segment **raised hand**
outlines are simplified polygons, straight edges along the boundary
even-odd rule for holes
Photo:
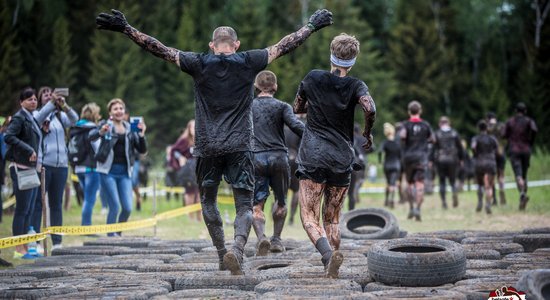
[[[314,13],[310,16],[309,20],[308,25],[313,31],[317,31],[323,28],[332,24],[333,24],[332,15],[332,13],[326,9],[319,9]]]
[[[97,28],[99,29],[115,31],[119,32],[123,32],[129,25],[123,13],[117,10],[111,9],[112,15],[105,13],[100,13],[96,19]]]

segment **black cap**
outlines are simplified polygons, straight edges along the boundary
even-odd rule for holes
[[[518,104],[517,102],[515,109],[516,107],[516,111],[525,113],[527,108],[525,104],[526,103],[520,102]]]

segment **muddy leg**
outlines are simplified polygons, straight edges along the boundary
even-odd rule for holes
[[[324,193],[325,198],[323,205],[323,225],[328,239],[330,244],[334,250],[338,250],[340,245],[340,235],[339,224],[340,212],[342,207],[346,192],[349,189],[346,187],[341,187],[327,186]]]
[[[220,270],[224,270],[226,268],[223,264],[223,258],[227,251],[225,247],[223,224],[218,208],[216,204],[217,197],[218,185],[213,187],[201,187],[200,190],[202,210],[203,217],[213,243],[216,248],[218,253],[220,266]]]

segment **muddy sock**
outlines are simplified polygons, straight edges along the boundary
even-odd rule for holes
[[[322,238],[318,239],[315,245],[316,248],[322,256],[322,263],[326,266],[327,266],[329,261],[332,254],[332,249],[326,237],[320,237]]]

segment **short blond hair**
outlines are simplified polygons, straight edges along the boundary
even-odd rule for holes
[[[384,134],[387,138],[394,137],[395,135],[395,127],[391,124],[386,122],[386,123],[383,124]]]
[[[90,121],[95,122],[99,121],[100,117],[100,108],[96,103],[92,102],[87,104],[82,108],[81,113],[81,119],[84,119]]]
[[[353,59],[359,54],[360,50],[360,45],[359,41],[354,37],[356,36],[351,36],[345,33],[341,33],[339,36],[334,37],[330,45],[330,50],[333,55],[340,59],[347,60]]]
[[[266,70],[259,72],[255,79],[254,86],[259,90],[266,93],[273,94],[276,92],[277,79],[276,75],[273,72]]]
[[[125,104],[123,100],[119,98],[115,98],[111,100],[110,100],[107,105],[108,111],[109,113],[111,110],[112,106],[116,104],[121,104],[125,109]]]

